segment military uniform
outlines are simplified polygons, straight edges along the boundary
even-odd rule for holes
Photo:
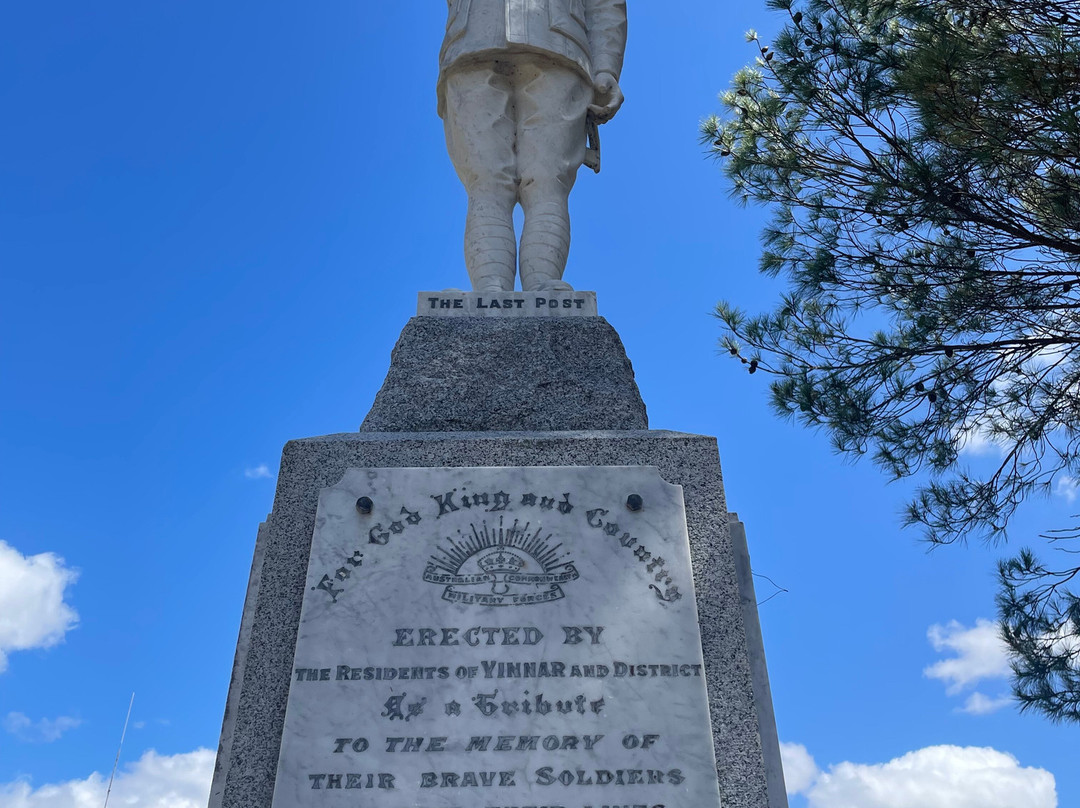
[[[466,263],[474,290],[509,290],[513,288],[519,258],[513,226],[513,208],[520,203],[525,217],[520,246],[520,269],[523,290],[570,288],[562,280],[570,239],[568,196],[586,151],[586,116],[595,99],[594,82],[604,72],[618,81],[626,42],[626,0],[449,0],[447,30],[440,57],[438,109],[444,120],[449,154],[469,195],[465,242]]]

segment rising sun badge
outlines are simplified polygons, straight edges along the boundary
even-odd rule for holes
[[[543,535],[543,528],[530,529],[530,522],[521,527],[516,519],[511,527],[504,527],[501,517],[497,528],[490,528],[485,520],[479,529],[475,524],[470,525],[472,534],[468,535],[459,532],[459,538],[448,537],[430,558],[423,574],[424,581],[445,586],[442,598],[451,602],[492,606],[528,605],[554,601],[565,597],[560,585],[580,577],[560,543],[551,544],[552,534]]]

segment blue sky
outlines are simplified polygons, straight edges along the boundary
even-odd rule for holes
[[[384,378],[391,349],[421,290],[467,284],[460,251],[465,197],[448,161],[433,97],[443,4],[421,0],[232,3],[10,3],[0,34],[0,505],[0,808],[100,805],[131,692],[138,692],[113,799],[119,804],[189,808],[205,801],[257,525],[270,509],[280,448],[288,439],[357,429]],[[623,83],[628,103],[604,133],[604,173],[581,173],[572,201],[575,238],[566,278],[578,288],[597,290],[601,313],[621,332],[654,427],[718,436],[729,504],[746,523],[755,570],[788,590],[762,605],[761,615],[793,806],[874,808],[872,790],[897,796],[888,808],[1047,808],[1080,804],[1075,728],[1055,726],[998,702],[1008,689],[993,628],[993,563],[1009,548],[957,547],[930,552],[897,518],[910,486],[887,483],[869,464],[851,465],[832,455],[826,438],[776,419],[767,408],[767,380],[718,355],[712,305],[722,297],[754,310],[767,306],[780,287],[755,271],[762,212],[730,203],[723,179],[697,143],[697,122],[718,107],[715,96],[754,54],[741,35],[753,26],[766,38],[778,23],[762,3],[630,0],[631,37]],[[1073,488],[1027,506],[1012,539],[1018,547],[1077,510]],[[760,600],[773,593],[768,579],[758,578]]]

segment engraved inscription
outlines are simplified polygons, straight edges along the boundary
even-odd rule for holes
[[[597,316],[596,293],[572,291],[552,292],[501,292],[497,293],[444,291],[446,292],[421,292],[418,296],[417,315],[424,317],[486,317],[490,318],[581,317]]]

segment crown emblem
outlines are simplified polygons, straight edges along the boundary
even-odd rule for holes
[[[479,559],[478,564],[483,571],[493,574],[512,573],[520,571],[525,565],[525,561],[518,556],[500,549],[499,552],[490,554]]]

